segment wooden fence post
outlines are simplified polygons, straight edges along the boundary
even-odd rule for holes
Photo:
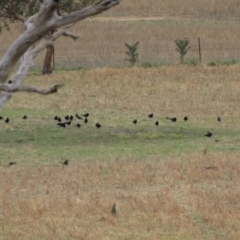
[[[201,64],[202,60],[201,47],[200,38],[198,38],[198,42],[199,54],[199,60]]]

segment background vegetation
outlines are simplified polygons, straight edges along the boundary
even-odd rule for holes
[[[31,72],[25,83],[43,86],[65,83],[66,87],[56,94],[48,97],[26,94],[16,94],[1,114],[4,118],[10,117],[10,124],[0,120],[1,137],[0,142],[0,174],[1,200],[0,235],[2,239],[69,239],[193,239],[239,239],[239,179],[240,175],[239,154],[240,144],[239,133],[239,81],[240,71],[238,65],[209,67],[181,65],[183,66],[166,66],[159,68],[135,68],[114,69],[108,68],[77,71],[61,71],[47,77]],[[74,125],[79,121],[75,119],[69,127],[59,128],[54,120],[55,115],[63,117],[68,114],[81,114],[90,112],[89,122],[76,129]],[[117,217],[111,215],[111,206],[117,203]],[[175,124],[168,120],[166,116],[179,118]],[[61,164],[66,158],[70,160],[69,167]],[[210,138],[204,137],[207,131],[211,131],[214,135]],[[8,167],[9,161],[16,161],[17,165]],[[154,112],[154,119],[148,119],[147,114]],[[95,128],[97,121],[103,126],[99,129]],[[182,121],[185,114],[190,119],[186,122]],[[132,124],[132,119],[139,119],[136,125]],[[159,120],[159,126],[155,126],[155,120]],[[28,120],[21,119],[26,113]],[[219,115],[223,121],[216,121]]]
[[[101,16],[80,23],[72,30],[82,35],[78,42],[69,45],[69,40],[61,39],[57,44],[57,68],[91,68],[91,70],[72,71],[55,71],[52,75],[42,76],[39,70],[29,73],[25,84],[45,87],[63,83],[65,87],[56,94],[46,97],[21,93],[15,94],[9,103],[0,114],[4,119],[0,121],[0,239],[159,239],[236,240],[240,239],[239,188],[240,170],[239,107],[240,69],[238,64],[234,64],[238,56],[238,2],[234,1],[218,1],[217,6],[211,1],[132,1],[124,0],[119,7]],[[197,37],[201,37],[203,46],[203,58],[206,64],[198,65],[178,65],[173,63],[180,61],[172,40],[185,37],[191,40],[191,48],[186,57],[190,63],[195,59]],[[76,129],[74,125],[78,122],[75,118],[71,125],[64,128],[59,128],[54,120],[55,115],[63,117],[68,114],[81,114],[90,112],[89,122]],[[140,66],[130,68],[125,66],[125,42],[133,43],[139,40]],[[11,42],[20,32],[17,25],[15,30],[1,35],[1,53],[5,51]],[[115,202],[117,207],[117,215],[113,216],[110,211]],[[204,137],[207,131],[211,131],[214,135],[210,138]],[[165,117],[178,117],[175,124]],[[62,161],[70,159],[69,166],[63,166]],[[95,128],[97,121],[103,126],[99,129]],[[147,118],[149,113],[154,113],[153,119]],[[184,123],[183,116],[188,116],[189,120]],[[131,122],[135,119],[139,120],[136,126]],[[18,164],[9,167],[11,160]],[[7,125],[4,121],[7,117],[11,119]],[[120,66],[123,68],[113,68],[105,66]],[[216,121],[219,115],[223,121]],[[25,115],[29,117],[25,120],[21,118]],[[159,126],[153,124],[158,120]]]
[[[55,67],[59,69],[72,69],[114,66],[123,67],[129,65],[125,60],[125,43],[133,43],[140,40],[139,51],[139,64],[155,65],[155,66],[172,63],[179,63],[178,54],[175,50],[174,40],[186,38],[190,40],[191,49],[187,55],[186,62],[194,62],[198,61],[198,37],[200,37],[202,46],[202,59],[203,63],[235,63],[239,61],[239,34],[238,30],[239,26],[239,1],[232,0],[227,3],[223,0],[215,1],[206,1],[197,0],[193,2],[189,0],[181,1],[146,1],[142,0],[138,1],[131,1],[123,0],[120,5],[110,11],[96,17],[80,22],[71,29],[82,36],[76,42],[72,42],[63,38],[56,42],[56,46]],[[20,34],[22,28],[19,24],[14,31],[6,32],[1,37],[1,42],[0,55],[2,55],[13,40]],[[36,61],[36,67],[41,69],[44,56],[44,52]]]

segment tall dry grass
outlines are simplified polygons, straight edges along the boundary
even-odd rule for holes
[[[136,159],[114,159],[108,162],[99,161],[95,159],[83,159],[79,162],[71,162],[67,168],[60,165],[40,165],[33,167],[18,165],[11,167],[0,165],[0,239],[173,239],[231,239],[236,240],[240,239],[239,199],[240,195],[239,182],[240,172],[239,153],[236,149],[235,153],[211,153],[205,152],[186,155],[149,157],[143,161]],[[162,116],[174,115],[178,116],[189,115],[193,122],[200,122],[221,115],[224,120],[222,125],[231,128],[238,128],[239,108],[239,78],[240,74],[238,66],[220,66],[212,68],[205,66],[194,67],[173,65],[150,69],[137,68],[115,69],[106,68],[87,71],[58,72],[46,77],[31,75],[26,79],[26,83],[44,86],[62,82],[67,86],[57,94],[46,98],[34,95],[16,94],[8,105],[11,110],[21,109],[25,106],[30,109],[41,109],[48,108],[53,110],[86,109],[101,111],[108,111],[116,115],[120,113],[140,114],[152,112]],[[153,62],[178,61],[172,41],[179,37],[189,37],[193,45],[188,58],[196,58],[196,38],[201,37],[203,45],[203,60],[238,58],[238,41],[237,22],[220,22],[220,27],[214,22],[195,23],[184,19],[180,26],[175,22],[170,24],[166,21],[160,22],[129,22],[112,21],[102,22],[95,20],[85,21],[75,26],[74,31],[81,33],[83,38],[69,48],[69,40],[60,40],[56,45],[58,67],[63,66],[72,67],[83,66],[87,67],[106,66],[124,66],[124,43],[140,40],[141,62],[149,61]],[[205,4],[201,1],[194,1],[194,9],[189,1],[159,1],[159,5],[150,5],[157,2],[140,0],[135,10],[136,2],[123,1],[121,6],[104,15],[113,17],[118,15],[157,16],[164,9],[166,15],[220,16],[238,15],[237,1],[228,1],[229,8],[223,0],[216,5],[211,0]],[[16,29],[1,36],[1,55],[20,32]],[[111,206],[117,203],[117,217],[111,215]],[[41,66],[42,56],[36,63]]]
[[[103,15],[110,16],[157,16],[167,15],[174,16],[185,16],[206,17],[231,18],[235,17],[239,18],[239,8],[240,6],[238,0],[231,0],[227,1],[221,0],[216,1],[214,0],[194,0],[196,1],[188,0],[184,0],[180,1],[174,0],[147,0],[149,1],[141,0],[123,0],[118,7],[112,9]]]
[[[127,239],[197,239],[201,240],[228,239],[236,240],[240,239],[239,199],[240,195],[239,182],[240,172],[239,153],[231,154],[218,153],[206,154],[196,153],[198,154],[150,158],[143,161],[136,159],[117,159],[109,162],[87,159],[80,162],[70,162],[70,166],[62,167],[61,165],[39,166],[33,169],[26,166],[0,167],[0,206],[1,210],[0,219],[0,239],[7,239]],[[115,202],[117,207],[117,216],[111,216],[111,208]],[[213,166],[214,168],[206,169]]]
[[[239,22],[237,18],[230,18],[238,15],[239,3],[233,0],[226,3],[225,1],[191,1],[187,0],[183,1],[127,1],[125,0],[117,7],[104,14],[94,18],[83,21],[74,26],[71,31],[81,35],[81,37],[75,42],[65,38],[59,39],[56,43],[56,50],[55,63],[56,68],[68,68],[70,69],[83,67],[88,68],[112,66],[124,67],[128,65],[125,53],[126,50],[125,43],[131,44],[140,40],[139,50],[140,58],[139,64],[144,63],[150,63],[158,65],[179,62],[179,56],[175,49],[175,45],[173,41],[178,38],[189,38],[191,47],[186,57],[186,61],[198,60],[198,37],[201,37],[202,47],[202,59],[204,63],[212,61],[229,61],[233,59],[239,62]],[[22,27],[21,25],[12,26],[10,33],[6,31],[0,38],[1,43],[0,52],[1,57],[12,42],[20,35]],[[36,61],[36,68],[41,69],[44,56],[44,52]],[[155,17],[153,20],[143,17]],[[123,21],[125,16],[127,21]]]
[[[107,68],[91,70],[57,72],[49,76],[45,76],[30,74],[25,83],[31,85],[36,85],[44,87],[56,84],[65,84],[64,88],[56,94],[46,97],[35,95],[20,93],[15,95],[9,103],[7,108],[14,109],[21,109],[25,106],[26,108],[43,110],[47,108],[55,110],[66,111],[69,109],[79,111],[91,111],[97,114],[107,111],[114,114],[120,114],[120,118],[123,113],[130,113],[140,117],[144,113],[154,112],[158,116],[164,117],[173,115],[180,117],[187,115],[194,121],[204,121],[210,118],[215,119],[219,116],[225,117],[224,124],[228,127],[238,127],[238,121],[236,121],[240,116],[239,103],[240,99],[239,92],[240,84],[239,80],[240,76],[240,70],[238,65],[212,67],[204,66],[195,67],[174,65],[175,66],[165,66],[158,68],[133,68],[117,69]]]

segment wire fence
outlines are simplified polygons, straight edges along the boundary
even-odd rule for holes
[[[83,54],[80,49],[73,50],[69,51],[67,55],[63,55],[56,50],[55,55],[55,69],[79,69],[83,68],[88,69],[94,68],[109,67],[126,67],[131,64],[126,60],[127,56],[123,49],[123,53],[118,55],[118,56],[105,53],[105,52],[96,55],[92,53],[87,54]],[[196,64],[200,62],[204,64],[234,64],[240,62],[240,48],[228,48],[224,49],[220,48],[202,48],[201,53],[201,59],[200,61],[199,51],[198,47],[191,47],[191,48],[184,58],[184,63],[191,64]],[[156,66],[172,64],[176,64],[180,62],[180,56],[178,52],[174,50],[170,51],[162,49],[162,50],[154,54],[142,53],[139,49],[139,60],[137,61],[137,65],[148,66]],[[36,62],[35,68],[41,68],[43,64],[44,55],[42,55]],[[74,57],[77,52],[79,57]]]
[[[118,57],[114,56],[109,56],[89,54],[85,55],[81,54],[81,51],[73,51],[69,51],[67,56],[62,55],[58,53],[56,48],[55,54],[54,69],[70,69],[87,69],[107,67],[126,67],[131,64],[125,60],[127,56],[123,54]],[[204,64],[214,65],[215,64],[235,64],[240,62],[240,49],[208,49],[202,49],[202,58],[201,62]],[[165,51],[161,51],[160,56],[152,56],[144,55],[140,53],[139,59],[136,65],[141,65],[146,67],[157,66],[172,64],[176,64],[180,62],[179,54],[176,51],[172,53]],[[184,63],[194,65],[199,63],[200,61],[198,49],[191,49],[184,59]],[[35,60],[34,70],[41,70],[43,66],[44,54],[42,54]],[[75,52],[79,52],[79,58],[75,57],[71,57],[71,53],[73,56],[77,53]]]
[[[76,25],[71,31],[81,36],[76,42],[66,38],[61,38],[55,42],[55,69],[79,69],[83,68],[88,69],[102,67],[122,67],[129,66],[129,62],[125,60],[128,56],[124,53],[127,51],[125,43],[133,44],[136,40],[140,42],[138,49],[139,57],[138,65],[149,66],[180,63],[179,54],[176,50],[175,39],[187,37],[190,41],[190,48],[184,59],[185,63],[196,64],[200,61],[199,56],[199,52],[198,37],[201,41],[201,60],[203,64],[209,64],[220,63],[231,64],[240,62],[240,50],[239,41],[240,35],[238,29],[240,25],[238,22],[227,21],[222,24],[213,22],[210,26],[206,23],[196,26],[195,22],[190,21],[186,23],[185,21],[180,24],[175,20],[169,23],[166,20],[162,21],[131,21],[127,22],[113,21],[101,22],[103,21],[84,21]],[[19,25],[0,36],[0,58],[4,54],[9,46],[21,33]],[[34,69],[42,70],[45,53],[43,51],[35,60]]]

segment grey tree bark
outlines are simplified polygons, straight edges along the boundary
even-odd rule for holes
[[[61,36],[69,37],[75,40],[80,37],[60,28],[64,26],[80,21],[88,17],[99,14],[112,8],[120,3],[120,0],[102,0],[95,4],[78,11],[70,13],[69,15],[63,16],[58,16],[57,11],[59,0],[44,0],[38,14],[32,16],[25,22],[26,30],[9,48],[3,57],[0,62],[0,91],[2,91],[0,98],[0,110],[12,96],[12,93],[19,91],[34,92],[46,95],[47,94],[55,93],[63,85],[56,85],[48,89],[43,89],[36,87],[24,86],[20,86],[25,77],[32,66],[34,58],[45,48],[50,45]],[[21,62],[16,74],[9,79],[10,72],[21,57]],[[58,29],[53,35],[48,36],[47,33],[56,29]],[[5,85],[4,83],[8,81]]]

